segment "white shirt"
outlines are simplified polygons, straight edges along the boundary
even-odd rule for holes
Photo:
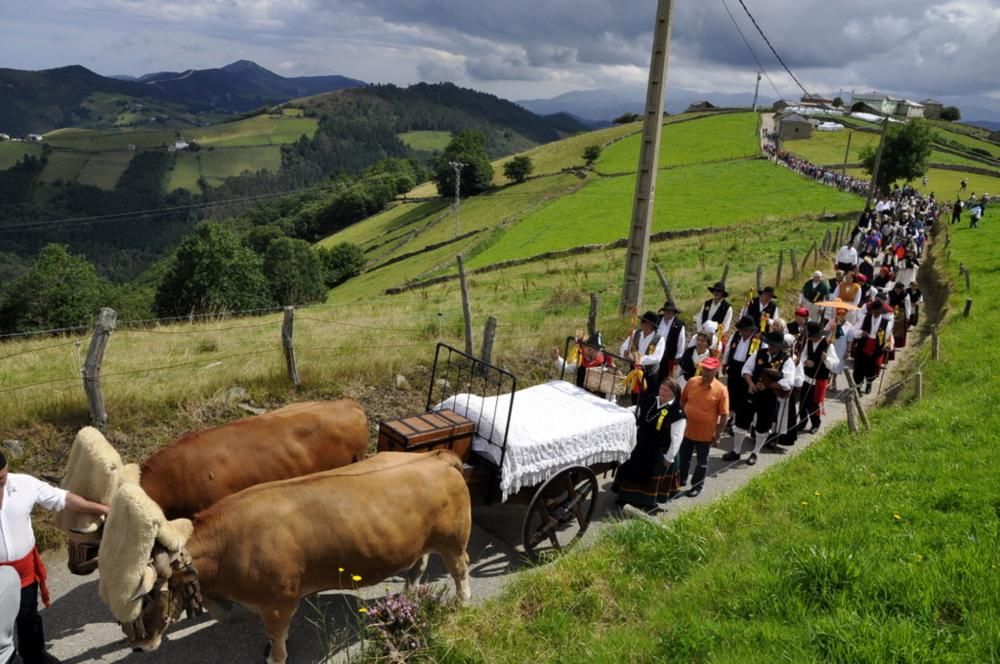
[[[14,651],[13,637],[15,620],[20,606],[20,576],[11,566],[0,566],[0,662],[5,662],[9,660]]]
[[[620,355],[624,357],[629,357],[630,352],[635,351],[643,353],[640,360],[640,364],[644,367],[649,367],[659,365],[664,355],[666,341],[666,337],[661,335],[652,353],[648,354],[644,353],[652,339],[658,332],[655,331],[647,335],[640,331],[639,338],[639,343],[637,348],[632,348],[632,342],[634,334],[629,336],[622,345],[620,351]]]
[[[728,362],[729,356],[729,352],[733,345],[736,344],[736,348],[732,358],[733,362],[745,362],[748,356],[751,343],[754,339],[753,335],[745,339],[738,332],[728,339],[722,354],[722,357],[725,362]]]
[[[840,249],[835,259],[835,263],[843,263],[851,265],[858,265],[858,251],[852,246],[846,245]]]
[[[30,515],[36,504],[52,511],[60,511],[65,509],[68,492],[50,485],[29,475],[8,473],[3,502],[0,506],[0,562],[9,562],[21,559],[30,553],[35,544]]]
[[[682,324],[679,330],[676,354],[673,359],[680,360],[686,347],[686,332],[685,328]],[[670,330],[670,327],[675,317],[668,318],[662,317],[658,325],[657,331],[663,339],[666,339]]]
[[[698,329],[700,330],[706,321],[711,320],[721,305],[723,301],[715,302],[713,298],[708,310],[707,315],[702,315],[703,311],[699,312],[698,325]],[[727,332],[731,326],[733,314],[733,307],[730,306],[720,326],[723,333]]]
[[[888,319],[887,328],[887,339],[891,337],[891,329],[892,317],[885,314],[872,316],[871,327],[868,336],[875,338],[882,323],[883,317]],[[852,339],[862,339],[866,337],[863,327],[864,316],[862,316],[854,327],[850,332]]]

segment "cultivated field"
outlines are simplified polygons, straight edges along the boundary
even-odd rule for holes
[[[9,168],[14,165],[26,155],[30,155],[40,157],[42,153],[42,147],[36,144],[32,143],[8,141],[2,141],[0,144],[0,170]]]
[[[177,153],[175,167],[170,176],[167,187],[168,191],[181,188],[196,192],[200,191],[198,184],[199,177],[204,177],[210,186],[217,186],[227,178],[248,171],[255,172],[261,170],[275,171],[280,167],[281,161],[280,145],[262,145],[236,148],[203,149],[197,152],[184,151]]]
[[[411,131],[398,134],[399,139],[411,148],[429,152],[445,150],[452,137],[452,133],[448,131]]]
[[[304,135],[312,138],[319,123],[316,119],[284,115],[260,115],[234,122],[227,122],[208,127],[185,130],[181,134],[186,141],[195,141],[205,146],[226,147],[279,145],[294,142]]]

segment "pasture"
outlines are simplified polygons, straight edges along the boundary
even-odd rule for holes
[[[430,152],[439,151],[443,151],[452,139],[452,132],[446,131],[410,131],[401,133],[397,135],[399,139],[412,149]]]
[[[91,155],[75,180],[81,184],[87,184],[106,189],[113,189],[136,153],[128,151],[120,151],[116,152],[102,152]]]
[[[196,192],[200,191],[197,180],[202,176],[210,186],[218,186],[228,177],[235,176],[245,171],[255,172],[261,170],[275,171],[280,167],[281,161],[280,145],[264,145],[262,146],[248,146],[237,148],[203,149],[197,152],[184,151],[178,152],[174,169],[171,173],[167,188],[168,192],[181,187]]]
[[[279,145],[296,141],[303,135],[310,137],[314,134],[319,122],[312,118],[299,117],[292,115],[274,115],[264,114],[233,122],[226,122],[207,127],[184,130],[182,134],[185,140],[198,142],[204,146],[225,147]]]
[[[34,143],[30,143],[19,141],[2,141],[0,144],[0,170],[6,169],[12,167],[26,155],[30,155],[40,157],[42,153],[42,146]]]
[[[912,181],[911,185],[926,193],[934,193],[939,200],[954,200],[956,196],[966,200],[974,191],[979,197],[984,193],[989,193],[994,197],[1000,190],[1000,178],[993,177],[970,173],[932,168],[927,172],[928,183],[925,188],[919,179]],[[861,169],[848,169],[848,174],[858,177],[868,177]],[[963,179],[968,179],[968,186],[964,192],[960,192],[960,184]],[[902,186],[905,182],[900,182],[896,184]]]

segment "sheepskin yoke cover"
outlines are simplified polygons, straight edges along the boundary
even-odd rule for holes
[[[92,501],[109,504],[116,489],[123,482],[139,483],[139,466],[135,464],[124,465],[119,454],[110,444],[101,432],[93,427],[85,427],[79,431],[73,443],[61,487]],[[64,510],[57,515],[57,525],[66,531],[72,528],[85,530],[94,529],[100,517],[92,514],[80,514]]]

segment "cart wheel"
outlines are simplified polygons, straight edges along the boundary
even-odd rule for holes
[[[566,469],[548,480],[536,491],[529,504],[522,531],[522,540],[525,552],[531,559],[537,559],[540,545],[549,541],[552,550],[561,551],[579,538],[586,532],[595,510],[598,487],[597,478],[591,469],[581,466],[575,466]]]

